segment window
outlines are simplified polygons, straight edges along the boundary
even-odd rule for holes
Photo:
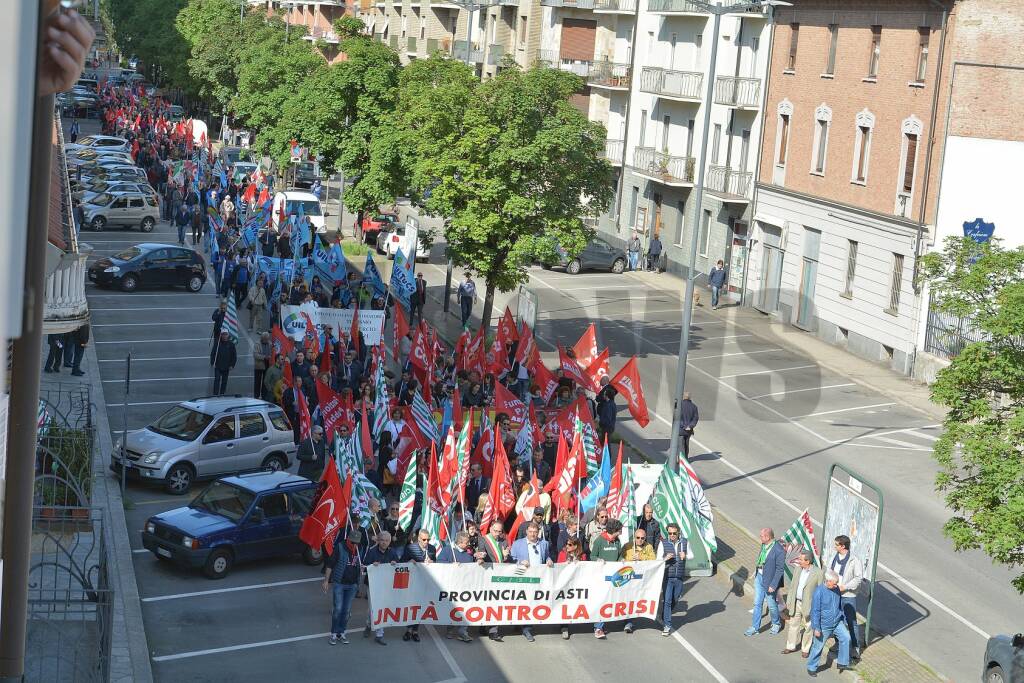
[[[855,273],[858,248],[858,243],[852,240],[848,240],[848,256],[845,283],[845,287],[841,295],[845,297],[852,298]]]
[[[127,198],[120,198],[115,200],[111,206],[111,208],[120,209],[127,208],[128,202]]]
[[[695,128],[695,119],[689,119],[687,123],[687,132],[686,155],[687,157],[692,158],[693,154],[694,132]]]
[[[707,257],[708,247],[710,234],[711,210],[704,210],[703,213],[698,242],[698,251],[700,256]]]
[[[640,126],[638,146],[643,147],[645,146],[646,130],[646,123],[648,116],[648,110],[641,110],[640,121]]]
[[[235,437],[235,418],[233,415],[220,418],[208,432],[203,442],[207,444],[233,440]]]
[[[284,516],[288,514],[288,499],[286,493],[275,493],[261,497],[256,507],[263,511],[265,518],[271,518]]]
[[[292,428],[284,412],[279,410],[276,410],[269,413],[270,420],[275,429],[279,431],[292,431]]]
[[[240,438],[262,435],[266,432],[266,424],[262,416],[258,413],[240,414],[239,421]]]
[[[682,245],[683,239],[685,219],[685,212],[686,210],[684,201],[681,200],[677,202],[678,220],[675,241],[674,243],[678,245]]]
[[[899,305],[902,282],[904,259],[904,255],[895,253],[894,252],[889,307],[884,311],[893,315],[897,315]]]
[[[815,119],[816,123],[814,132],[813,149],[814,156],[813,158],[812,173],[823,175],[825,171],[827,154],[827,149],[831,119],[832,115],[831,109],[826,105],[822,104],[815,110]]]
[[[923,83],[926,77],[929,48],[930,32],[930,27],[921,27],[918,29],[919,35],[918,58],[917,64],[916,83]]]
[[[795,71],[798,44],[799,34],[799,23],[790,23],[790,30],[791,28],[789,51],[788,55],[786,71]]]
[[[825,70],[824,74],[833,75],[835,71],[835,64],[838,40],[838,24],[831,24],[828,26],[829,36],[829,51]]]
[[[526,45],[527,35],[527,16],[521,15],[519,19],[519,24],[518,39],[519,45],[524,47]]]
[[[670,124],[671,120],[669,115],[663,115],[662,138],[662,149],[667,151],[669,144],[669,140]]]
[[[311,507],[313,499],[313,490],[311,489],[293,491],[288,493],[288,503],[291,511],[294,514],[305,516]]]
[[[721,124],[715,124],[713,131],[711,154],[710,153],[711,164],[718,164],[719,160],[719,149],[721,145],[721,138],[722,128]]]
[[[902,137],[900,159],[900,169],[898,194],[908,196],[913,194],[916,166],[916,158],[920,137],[923,130],[923,123],[915,117],[911,116],[903,121],[901,127]]]
[[[871,28],[871,49],[869,57],[869,61],[868,78],[876,78],[878,74],[880,55],[881,35],[882,27],[874,24]]]
[[[780,117],[780,137],[779,148],[777,151],[778,166],[785,166],[789,132],[790,116],[783,113]]]
[[[856,115],[856,134],[853,164],[852,181],[861,184],[866,184],[869,171],[872,132],[875,122],[875,117],[869,110],[865,109]]]
[[[639,188],[633,185],[632,189],[629,209],[630,223],[635,226],[636,225],[639,194]]]

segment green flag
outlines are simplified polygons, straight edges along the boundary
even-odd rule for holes
[[[635,486],[631,470],[628,465],[623,467],[623,470],[621,478],[623,491],[628,492],[625,498],[625,503],[622,507],[619,518],[623,525],[623,537],[627,538],[631,538],[636,526],[637,514],[635,499]]]
[[[679,475],[670,468],[667,463],[662,465],[662,471],[652,492],[650,501],[654,515],[663,529],[670,523],[674,523],[680,526],[682,534],[689,538],[691,534],[690,518],[684,514],[684,483]]]

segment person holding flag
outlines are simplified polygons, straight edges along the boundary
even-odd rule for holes
[[[234,367],[237,361],[237,353],[235,341],[230,337],[228,329],[222,329],[219,337],[211,350],[210,361],[214,374],[214,378],[212,394],[220,397],[226,393],[230,370]]]
[[[361,570],[361,563],[357,543],[359,528],[349,527],[347,534],[339,534],[326,563],[322,589],[325,594],[331,589],[333,600],[331,623],[330,645],[336,645],[339,640],[345,644],[349,644],[346,632],[352,603],[357,591]]]

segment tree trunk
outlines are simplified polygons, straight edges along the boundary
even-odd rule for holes
[[[481,316],[481,327],[484,331],[485,338],[489,331],[491,318],[492,314],[494,294],[494,285],[487,281],[485,298],[483,310]]]

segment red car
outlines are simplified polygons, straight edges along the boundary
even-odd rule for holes
[[[389,228],[391,224],[395,224],[399,222],[399,215],[392,213],[379,213],[364,216],[362,223],[358,228],[358,235],[364,243],[372,244],[376,244],[377,237],[382,228]]]

